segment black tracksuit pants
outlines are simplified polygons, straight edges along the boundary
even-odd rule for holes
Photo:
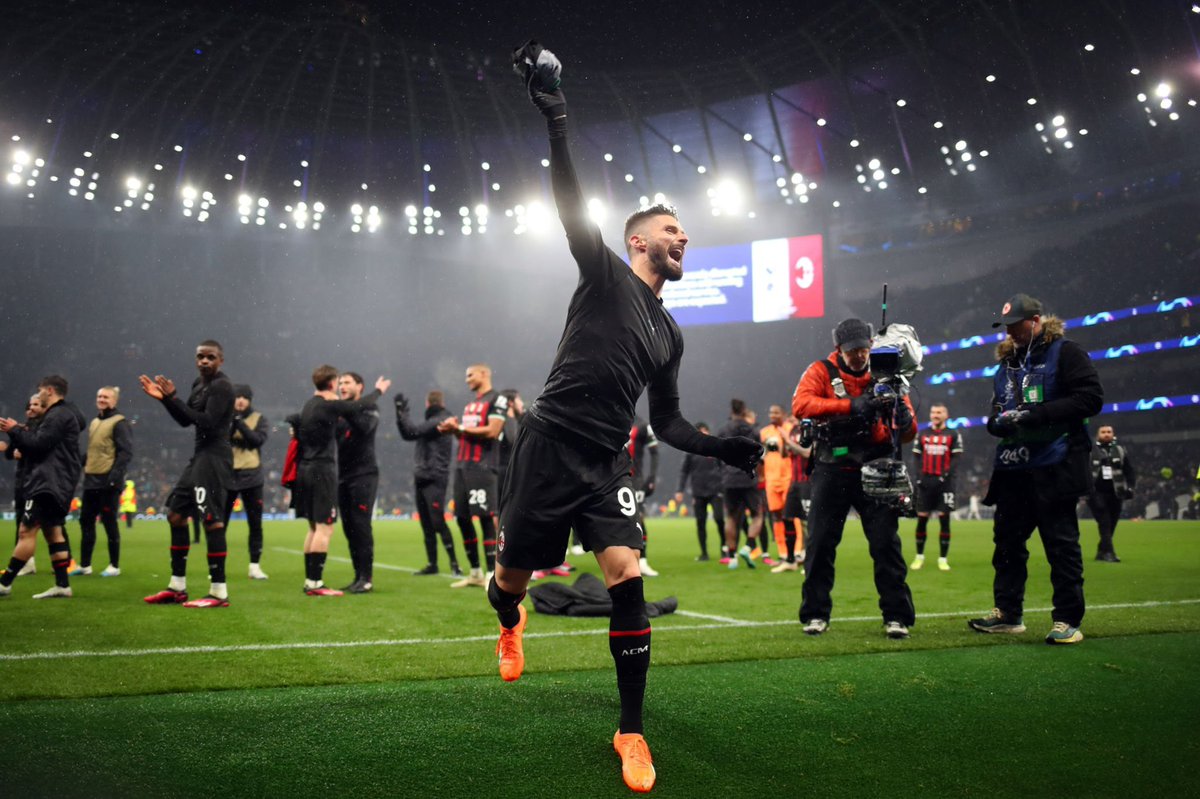
[[[1029,554],[1027,544],[1035,528],[1039,532],[1050,569],[1050,577],[1053,589],[1052,604],[1052,619],[1077,627],[1082,620],[1085,610],[1083,587],[1083,568],[1076,511],[1076,498],[1055,496],[1050,492],[1036,492],[1031,474],[1025,490],[1008,490],[1003,497],[997,498],[993,532],[995,548],[993,557],[995,606],[1007,616],[1022,616]]]
[[[417,478],[414,485],[417,511],[422,529],[428,565],[437,566],[438,562],[437,546],[439,537],[443,547],[447,553],[450,568],[457,567],[458,563],[455,553],[451,531],[445,519],[445,497],[448,485],[448,478],[428,480]]]
[[[81,530],[81,545],[79,565],[83,567],[90,567],[97,538],[96,531],[96,519],[98,515],[105,530],[108,542],[109,562],[114,567],[119,567],[121,537],[117,517],[117,508],[121,487],[84,489],[82,496],[79,521]]]
[[[830,619],[833,606],[831,592],[834,584],[836,549],[841,540],[848,512],[853,507],[859,513],[874,565],[874,577],[883,621],[898,621],[906,625],[915,624],[915,613],[911,592],[906,583],[907,570],[898,533],[898,513],[864,496],[859,468],[845,469],[825,464],[816,464],[811,477],[811,501],[805,562],[806,578],[802,588],[801,621],[805,623],[813,619]]]
[[[255,564],[260,562],[264,543],[262,518],[263,514],[263,485],[242,489],[230,490],[227,495],[224,511],[227,534],[230,524],[232,509],[238,495],[241,495],[249,529],[248,544],[250,562]]]
[[[338,485],[338,506],[357,580],[371,582],[373,575],[374,545],[372,523],[372,515],[378,489],[378,474],[353,478]]]

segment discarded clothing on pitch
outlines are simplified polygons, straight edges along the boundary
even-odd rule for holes
[[[601,579],[591,574],[579,574],[573,585],[554,582],[538,584],[530,587],[528,593],[533,602],[536,611],[543,614],[582,617],[610,617],[612,610],[612,601]],[[668,597],[656,602],[645,602],[647,615],[652,618],[675,612],[678,604],[676,597]]]

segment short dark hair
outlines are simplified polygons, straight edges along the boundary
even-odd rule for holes
[[[629,242],[630,235],[635,232],[643,221],[649,218],[662,215],[667,215],[678,219],[678,213],[675,207],[664,203],[658,203],[650,206],[643,206],[634,211],[627,219],[625,223],[623,237],[627,253],[632,254]]]
[[[440,390],[430,390],[426,396],[426,402],[429,406],[440,407],[444,407],[444,393]]]
[[[699,430],[706,430],[706,431],[711,429],[707,423],[703,421],[697,421],[694,426]]]
[[[37,388],[48,387],[54,390],[56,394],[62,397],[66,396],[68,392],[68,383],[66,379],[60,375],[54,374],[43,377],[39,382]]]
[[[746,405],[743,399],[733,398],[731,401],[730,406],[732,414],[739,416],[744,415],[746,411]]]
[[[223,348],[221,344],[215,340],[212,339],[208,339],[201,342],[196,346],[201,347],[212,347],[216,349],[223,355]]]
[[[938,401],[930,403],[929,407],[931,411],[934,408],[940,407],[948,411],[948,407],[945,402]]]
[[[519,391],[514,388],[506,388],[499,392],[502,395],[511,403],[515,401],[519,396]]]
[[[314,385],[319,391],[332,389],[333,383],[338,378],[338,370],[332,366],[327,364],[323,364],[315,369],[312,375],[312,380]]]
[[[364,385],[364,381],[361,375],[356,372],[352,371],[345,371],[341,373],[341,376],[348,376],[353,379],[356,384],[360,385]]]

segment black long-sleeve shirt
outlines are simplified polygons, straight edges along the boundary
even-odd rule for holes
[[[553,193],[571,252],[579,268],[579,281],[569,304],[565,328],[543,392],[531,405],[523,422],[552,437],[615,453],[627,442],[638,398],[648,386],[651,421],[660,439],[679,449],[717,454],[717,442],[699,433],[680,415],[677,376],[684,343],[679,328],[654,291],[634,273],[622,259],[604,244],[597,226],[590,221],[566,141],[565,129],[552,129],[550,144]]]
[[[340,483],[344,484],[366,476],[378,475],[379,471],[375,451],[375,441],[380,417],[378,409],[372,405],[343,416],[337,421],[338,478]]]
[[[413,424],[406,413],[397,415],[397,426],[402,439],[416,442],[414,457],[414,477],[419,481],[447,481],[454,444],[454,436],[437,431],[437,426],[452,415],[443,406],[431,406],[425,409],[425,420],[419,424]]]
[[[83,464],[79,446],[80,434],[87,424],[77,407],[65,400],[60,400],[47,409],[37,426],[32,428],[14,428],[8,433],[12,445],[20,451],[27,470],[23,489],[25,498],[49,493],[64,509],[68,506],[78,483]]]
[[[311,397],[303,407],[295,431],[299,444],[299,459],[301,463],[317,463],[333,466],[337,450],[335,442],[337,418],[353,414],[366,407],[374,407],[381,393],[376,389],[358,400],[328,400],[318,395]]]
[[[223,462],[232,463],[232,447],[230,439],[234,412],[234,393],[233,384],[223,372],[218,372],[207,382],[202,376],[196,379],[186,403],[175,394],[162,398],[162,403],[173,419],[182,427],[195,426],[195,444],[194,457],[210,456]]]

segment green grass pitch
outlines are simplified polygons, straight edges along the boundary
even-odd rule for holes
[[[125,535],[121,578],[74,577],[71,600],[33,601],[29,596],[50,584],[44,545],[39,545],[40,574],[17,580],[12,597],[0,600],[0,796],[177,797],[323,795],[376,796],[569,797],[627,795],[610,742],[618,708],[604,620],[530,616],[526,674],[515,684],[503,684],[495,674],[495,619],[480,589],[450,590],[446,576],[412,577],[424,554],[415,522],[377,523],[375,594],[318,600],[301,594],[303,523],[267,523],[264,583],[246,579],[245,523],[234,521],[230,536],[230,609],[202,611],[144,605],[139,598],[165,586],[168,564],[166,523],[139,523]],[[964,619],[990,609],[990,523],[955,522],[950,572],[937,571],[935,556],[909,577],[919,618],[909,641],[884,638],[865,543],[853,520],[839,551],[833,623],[824,637],[804,637],[797,621],[801,577],[698,562],[692,521],[650,519],[650,561],[662,576],[646,580],[647,599],[678,596],[680,614],[656,620],[645,726],[660,777],[653,796],[1061,796],[1200,795],[1200,671],[1200,523],[1121,523],[1116,542],[1123,564],[1094,563],[1095,525],[1082,522],[1088,611],[1083,645],[1057,648],[1041,643],[1050,625],[1048,570],[1034,535],[1024,636],[990,636],[970,632]],[[334,587],[350,581],[344,542],[338,531],[325,576]],[[205,592],[202,544],[190,561],[191,593]],[[913,521],[900,525],[907,558],[911,559]],[[572,562],[595,573],[589,555]],[[105,564],[102,534],[95,566]]]

